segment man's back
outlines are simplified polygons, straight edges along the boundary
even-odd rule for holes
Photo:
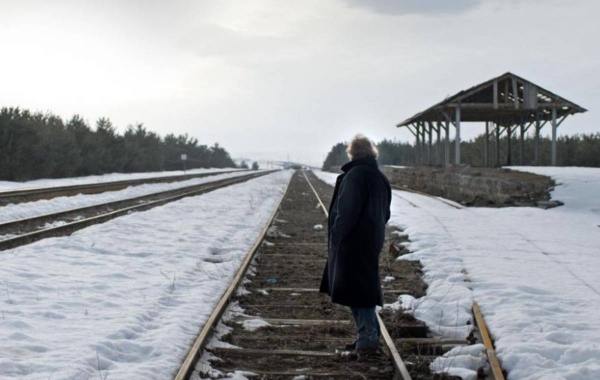
[[[328,259],[319,291],[329,293],[333,302],[350,307],[357,326],[357,340],[351,346],[361,353],[377,351],[380,334],[378,322],[375,310],[376,305],[383,305],[383,300],[379,270],[379,256],[385,240],[385,226],[390,216],[391,188],[387,179],[379,170],[376,159],[377,150],[368,139],[357,135],[348,148],[348,154],[351,161],[342,167],[343,174],[338,177],[329,213],[329,232]]]

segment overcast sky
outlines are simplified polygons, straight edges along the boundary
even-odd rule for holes
[[[510,70],[588,109],[588,113],[572,117],[559,127],[560,133],[598,132],[600,128],[594,119],[600,104],[599,0],[301,0],[178,1],[134,0],[96,1],[0,0],[0,106],[13,106],[55,113],[66,118],[79,113],[92,124],[101,116],[109,117],[121,131],[130,123],[141,122],[158,133],[188,133],[207,145],[218,141],[236,157],[244,156],[256,159],[293,159],[320,165],[330,146],[361,132],[376,140],[386,138],[412,141],[412,134],[396,128],[394,124],[459,91]],[[463,137],[469,138],[482,131],[480,125],[464,125]]]

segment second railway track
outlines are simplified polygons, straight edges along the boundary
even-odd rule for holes
[[[50,199],[62,196],[70,196],[80,194],[96,194],[111,191],[115,191],[124,189],[130,186],[134,186],[144,184],[177,182],[197,178],[202,178],[211,176],[236,172],[234,169],[229,171],[219,171],[191,174],[144,178],[106,182],[58,186],[25,188],[10,190],[4,190],[0,191],[0,206],[8,204],[12,204],[35,201],[42,199]]]
[[[45,238],[66,235],[85,227],[103,222],[134,211],[142,211],[190,196],[198,195],[221,188],[246,181],[273,172],[271,171],[253,173],[166,191],[149,194],[142,196],[68,210],[8,222],[0,223],[0,251],[10,249],[37,241]]]

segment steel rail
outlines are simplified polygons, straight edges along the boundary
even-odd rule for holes
[[[154,197],[162,195],[168,195],[160,199],[122,208],[79,220],[74,221],[61,225],[38,230],[19,235],[6,239],[0,241],[0,251],[11,249],[16,247],[34,242],[45,238],[69,234],[80,229],[96,224],[102,223],[109,220],[133,211],[142,211],[190,196],[198,195],[252,179],[272,173],[274,171],[265,171],[257,173],[215,181],[183,188],[150,194],[145,196],[116,201],[104,204],[99,204],[87,207],[63,211],[53,214],[48,214],[33,218],[6,223],[0,226],[10,225],[16,223],[25,223],[29,221],[48,219],[53,215],[60,216],[78,211],[82,211],[103,207],[108,208],[112,205],[127,203],[144,198]],[[178,192],[180,194],[171,195]]]
[[[151,193],[134,197],[126,198],[110,202],[93,204],[93,205],[69,209],[56,212],[39,215],[0,223],[0,234],[4,231],[10,233],[11,229],[15,229],[22,225],[39,224],[44,222],[53,221],[70,214],[79,214],[89,212],[95,209],[104,208],[115,209],[129,203],[135,203],[148,201],[157,196],[167,196],[171,194],[175,195],[176,194],[198,188],[201,188],[211,183],[216,183],[220,181],[212,181],[199,184],[168,190]],[[245,176],[240,176],[237,178],[241,178]]]
[[[505,378],[501,367],[496,354],[493,343],[490,337],[489,332],[482,313],[477,302],[473,302],[472,310],[484,344],[494,380],[505,380]]]
[[[196,363],[199,359],[202,351],[208,343],[212,332],[221,318],[226,308],[242,281],[253,260],[262,244],[269,228],[273,222],[279,210],[279,208],[289,188],[291,180],[287,185],[268,220],[262,229],[258,237],[236,274],[230,285],[221,298],[201,330],[181,365],[174,379],[177,380],[187,380],[193,371]]]
[[[154,177],[98,183],[94,183],[71,185],[47,187],[39,187],[11,190],[0,191],[0,205],[11,203],[20,203],[40,199],[49,199],[64,195],[75,193],[98,193],[122,189],[134,185],[152,183],[173,182],[222,174],[245,171],[246,170],[232,170],[228,171],[214,172],[171,176]]]
[[[377,317],[381,332],[382,337],[384,341],[386,349],[393,363],[395,374],[395,379],[411,380],[411,377],[384,323],[378,313]],[[306,175],[305,171],[303,170],[304,177],[312,189],[322,208],[327,219],[329,217],[329,213],[316,190]]]

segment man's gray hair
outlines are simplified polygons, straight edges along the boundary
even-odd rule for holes
[[[364,135],[358,134],[353,139],[347,147],[346,151],[350,160],[362,159],[370,157],[377,158],[379,152],[374,144],[366,137]]]

